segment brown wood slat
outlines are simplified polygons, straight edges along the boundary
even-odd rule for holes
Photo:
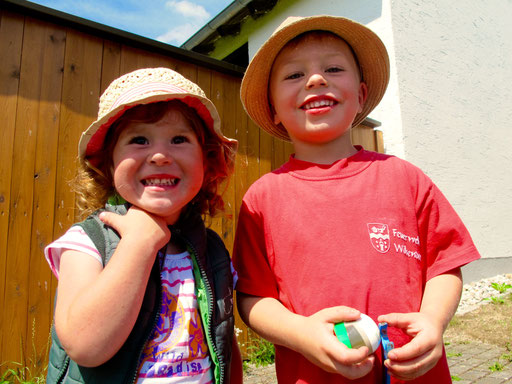
[[[28,311],[28,292],[29,282],[31,277],[29,273],[31,229],[32,222],[34,191],[34,177],[36,150],[36,142],[39,129],[37,119],[39,112],[40,58],[38,54],[41,50],[40,32],[34,22],[27,20],[25,24],[23,41],[18,103],[16,114],[16,126],[14,138],[14,148],[12,165],[11,197],[11,210],[9,220],[9,231],[6,266],[5,287],[4,318],[9,327],[9,332],[3,334],[2,347],[2,358],[10,362],[21,362],[24,357],[24,352],[26,345],[26,335]]]
[[[25,355],[33,359],[41,370],[45,361],[50,327],[52,320],[52,274],[46,262],[42,256],[44,246],[53,240],[53,223],[55,202],[56,164],[57,160],[60,108],[60,100],[62,84],[65,41],[65,31],[38,21],[27,23],[25,30],[25,40],[33,40],[30,46],[34,48],[22,59],[36,63],[35,68],[31,68],[37,74],[30,85],[38,91],[33,96],[38,112],[35,116],[37,129],[33,183],[34,199],[30,249],[28,291],[28,312],[25,349]]]
[[[87,128],[96,117],[100,92],[101,70],[101,63],[103,44],[102,40],[71,30],[66,31],[66,46],[63,71],[63,80],[61,102],[61,115],[59,126],[58,154],[56,168],[55,205],[53,239],[58,238],[78,219],[75,214],[75,196],[71,189],[72,183],[76,170],[76,164],[78,141],[83,130]],[[52,279],[52,293],[56,288],[56,280]]]
[[[0,52],[2,52],[2,60],[0,60],[0,111],[2,111],[2,127],[0,131],[0,231],[0,287],[0,327],[0,345],[4,345],[4,339],[8,339],[10,332],[10,316],[7,312],[6,301],[6,290],[7,264],[8,258],[17,257],[17,254],[10,254],[9,237],[13,223],[10,219],[11,211],[11,185],[13,173],[13,164],[14,142],[16,127],[16,119],[18,103],[18,94],[20,79],[21,59],[24,19],[22,16],[8,12],[2,11],[0,15]],[[7,361],[9,355],[5,355],[0,347],[0,362]]]

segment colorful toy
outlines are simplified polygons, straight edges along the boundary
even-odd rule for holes
[[[366,345],[371,353],[374,353],[382,342],[383,361],[387,360],[388,352],[394,348],[394,343],[389,340],[387,333],[388,323],[381,323],[378,325],[368,316],[364,314],[361,314],[361,318],[355,321],[335,324],[334,328],[334,332],[340,342],[344,344],[349,348],[358,348]],[[384,368],[384,384],[390,384],[390,377],[385,366]]]
[[[394,343],[389,340],[387,333],[388,324],[386,323],[379,323],[378,327],[380,332],[381,338],[382,347],[383,355],[383,361],[384,361],[388,358],[388,354],[394,347]],[[384,365],[384,384],[390,384],[390,377],[387,371],[387,369]]]
[[[380,334],[379,329],[375,322],[368,316],[362,313],[360,319],[351,322],[337,323],[334,327],[334,331],[339,341],[346,345],[349,348],[358,348],[363,346],[367,346],[372,354],[375,352],[379,346],[380,342]]]

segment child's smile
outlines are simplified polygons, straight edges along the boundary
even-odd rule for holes
[[[114,169],[113,173],[114,183],[117,191],[127,201],[149,212],[165,218],[168,224],[173,224],[178,219],[182,209],[194,198],[201,188],[204,175],[202,148],[190,123],[178,109],[170,109],[163,118],[154,124],[131,122],[126,125],[120,135],[113,152]]]
[[[175,186],[179,181],[179,179],[166,176],[167,175],[155,175],[157,176],[153,176],[147,177],[148,178],[142,180],[142,184],[146,186],[160,187],[165,189],[166,187]]]
[[[339,103],[338,101],[328,96],[314,96],[307,99],[300,108],[311,113],[318,113],[327,112],[334,106]]]

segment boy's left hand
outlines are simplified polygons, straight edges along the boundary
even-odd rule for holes
[[[430,317],[426,314],[420,312],[416,313],[394,313],[378,316],[378,322],[387,322],[389,326],[399,328],[413,338],[410,342],[398,348],[391,350],[388,355],[388,359],[384,363],[387,368],[390,375],[402,380],[411,380],[423,375],[435,366],[441,357],[443,352],[443,326]]]

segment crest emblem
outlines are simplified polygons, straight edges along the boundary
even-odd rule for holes
[[[367,226],[370,239],[372,245],[378,252],[382,253],[386,253],[390,248],[390,238],[388,226],[387,224],[377,223],[368,223]]]

